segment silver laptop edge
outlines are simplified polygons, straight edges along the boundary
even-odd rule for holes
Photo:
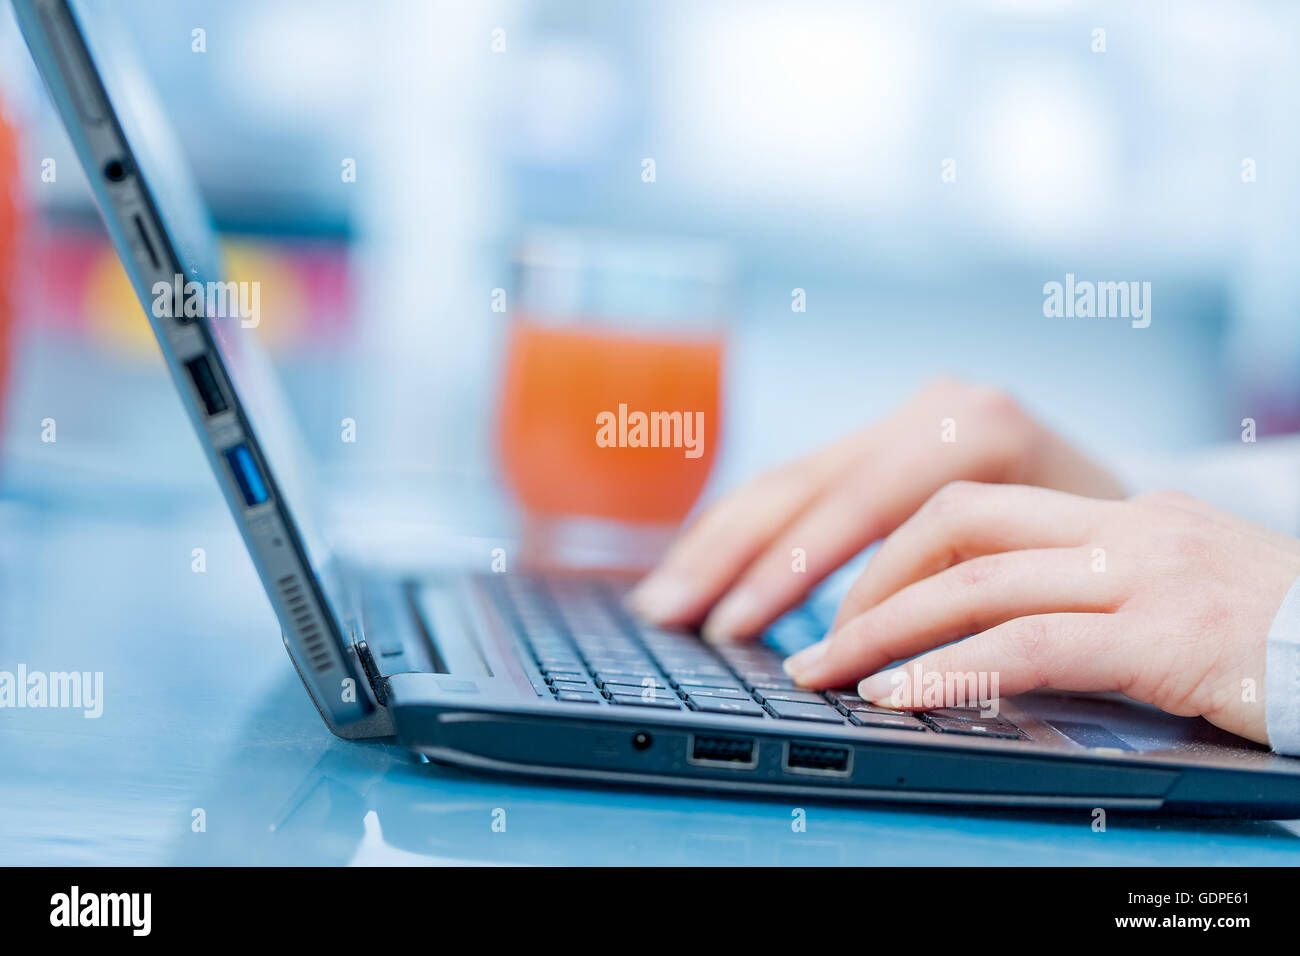
[[[110,11],[76,0],[13,0],[21,31],[86,173],[100,214],[155,334],[170,373],[279,620],[290,657],[322,716],[336,734],[346,737],[384,736],[393,733],[386,709],[378,706],[356,652],[354,604],[340,583],[336,563],[309,513],[311,496],[299,490],[307,481],[293,476],[309,462],[252,330],[243,328],[236,317],[184,317],[180,308],[154,310],[158,283],[224,281],[217,238],[178,145],[173,142],[147,82],[123,43],[100,44],[119,29]],[[246,382],[256,379],[259,408],[248,407]]]

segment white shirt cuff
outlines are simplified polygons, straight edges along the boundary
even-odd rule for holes
[[[1275,752],[1300,757],[1300,578],[1296,579],[1288,592],[1270,628],[1267,640],[1265,701],[1268,741]]]
[[[1269,438],[1256,443],[1225,443],[1174,456],[1160,457],[1138,457],[1111,462],[1112,471],[1131,494],[1163,487],[1178,489],[1229,512],[1292,536],[1300,536],[1300,496],[1295,492],[1300,485],[1300,435],[1282,438]]]

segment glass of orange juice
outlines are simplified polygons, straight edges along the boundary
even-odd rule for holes
[[[648,562],[690,510],[705,485],[718,448],[726,297],[731,271],[729,256],[719,244],[694,240],[648,239],[592,233],[540,231],[529,234],[518,249],[499,415],[498,446],[506,482],[524,511],[525,544],[532,561],[637,566]]]

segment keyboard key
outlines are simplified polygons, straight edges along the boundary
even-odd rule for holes
[[[994,723],[983,721],[975,721],[946,718],[930,718],[929,722],[940,732],[1005,739],[1020,739],[1022,735],[1014,726],[1008,723]]]
[[[843,718],[836,709],[827,704],[814,704],[773,700],[768,702],[767,707],[778,717],[786,719],[842,724]]]
[[[596,680],[607,681],[613,684],[640,684],[642,678],[653,678],[658,681],[661,676],[658,671],[652,670],[647,667],[639,667],[630,670],[625,667],[593,667]]]
[[[762,691],[767,690],[797,690],[797,686],[792,680],[784,676],[767,674],[757,675],[741,673],[741,676],[745,683],[752,688]]]
[[[608,648],[579,644],[578,649],[589,665],[596,668],[605,667],[611,668],[620,667],[633,667],[650,666],[647,658],[642,655],[612,653]]]
[[[730,673],[720,671],[708,673],[688,672],[674,669],[671,674],[673,680],[680,686],[732,686],[735,679]]]
[[[587,658],[594,662],[617,663],[624,662],[632,664],[648,664],[650,660],[649,656],[639,649],[629,644],[618,644],[587,642],[578,641],[578,646]]]
[[[693,695],[688,699],[694,708],[699,711],[709,713],[721,713],[760,717],[764,716],[764,710],[754,701],[747,699],[742,700],[716,697],[701,696],[697,697]]]
[[[680,709],[680,700],[674,695],[670,697],[657,697],[651,700],[644,700],[638,695],[620,695],[610,698],[612,703],[621,705],[654,707],[668,709]]]
[[[991,721],[997,723],[1010,723],[1003,718],[995,715],[987,715],[979,708],[969,707],[961,708],[942,708],[926,712],[928,716],[947,719],[977,721]]]
[[[856,713],[859,712],[873,714],[893,715],[908,714],[909,712],[896,709],[882,707],[875,705],[863,703],[849,707],[850,712]],[[918,716],[913,713],[912,716]]]
[[[706,653],[698,652],[686,652],[679,648],[664,648],[648,645],[648,651],[667,669],[683,669],[700,668],[719,669],[720,665],[717,659]]]
[[[554,683],[558,681],[584,683],[588,677],[585,673],[571,672],[548,672],[545,680],[549,683]]]
[[[620,671],[603,670],[597,669],[595,679],[601,683],[633,684],[639,686],[644,686],[645,682],[649,681],[659,686],[670,686],[661,674],[654,672],[640,674],[624,673]]]
[[[658,695],[675,695],[674,691],[666,685],[659,682],[649,685],[639,683],[606,682],[602,684],[603,689],[612,694],[640,694],[650,686]]]
[[[677,699],[677,692],[669,687],[645,687],[640,685],[607,683],[601,688],[601,692],[607,697],[614,696],[635,696],[656,697]]]
[[[658,669],[652,662],[624,662],[595,659],[590,659],[586,662],[591,671],[598,673],[639,678],[644,677],[652,677],[657,678],[661,676]]]
[[[759,696],[766,701],[783,701],[822,704],[826,703],[826,699],[816,692],[796,690],[762,690]]]
[[[701,672],[715,674],[730,674],[724,668],[720,667],[716,661],[694,657],[684,658],[678,655],[658,655],[658,663],[665,672],[676,672],[685,675],[693,675]]]
[[[752,700],[751,695],[747,692],[738,688],[702,687],[692,687],[684,687],[690,697],[711,697],[716,698]]]
[[[840,690],[830,690],[825,693],[835,702],[847,704],[850,708],[855,706],[867,703],[864,699],[859,696],[856,692]]]
[[[577,692],[594,692],[592,687],[586,683],[563,681],[556,681],[551,686],[556,693],[564,691]]]
[[[568,702],[597,703],[599,699],[594,693],[583,693],[571,691],[562,691],[555,696],[557,700]]]
[[[877,713],[862,711],[853,711],[850,715],[853,722],[860,726],[918,731],[923,731],[927,730],[926,724],[919,719],[907,714]]]
[[[736,679],[730,671],[721,666],[707,665],[707,663],[690,667],[672,667],[672,673],[684,679],[703,678],[724,678],[731,681]]]

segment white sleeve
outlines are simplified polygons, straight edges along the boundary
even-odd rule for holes
[[[1136,462],[1115,469],[1118,476],[1132,494],[1164,487],[1184,491],[1227,511],[1292,536],[1300,536],[1300,436],[1238,445],[1218,446],[1177,460]],[[1274,619],[1267,638],[1265,703],[1268,739],[1275,752],[1300,756],[1300,577],[1292,585]]]
[[[1278,753],[1300,756],[1300,578],[1296,579],[1288,592],[1271,626],[1267,641],[1265,701],[1268,738],[1271,746]]]
[[[1300,436],[1247,443],[1215,445],[1190,454],[1162,459],[1130,460],[1112,464],[1112,471],[1131,494],[1165,488],[1183,491],[1226,511],[1290,535],[1300,537]]]

